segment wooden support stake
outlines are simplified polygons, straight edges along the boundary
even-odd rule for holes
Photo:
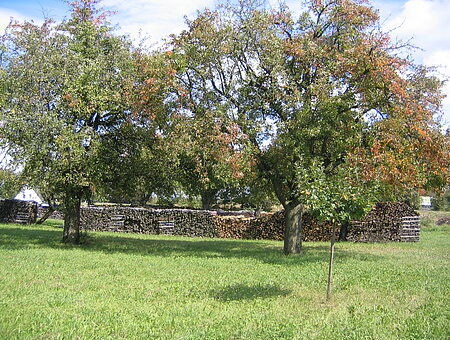
[[[332,295],[332,282],[333,268],[334,256],[335,246],[334,248],[335,240],[335,222],[333,222],[332,227],[332,231],[330,247],[330,251],[329,268],[328,275],[327,296],[327,300],[330,300]]]

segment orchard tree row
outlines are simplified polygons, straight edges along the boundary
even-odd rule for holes
[[[186,21],[187,28],[155,52],[134,46],[126,36],[117,35],[96,0],[75,0],[68,18],[58,23],[48,18],[43,24],[11,22],[2,38],[0,49],[0,73],[1,135],[3,146],[28,183],[39,188],[50,198],[59,198],[65,210],[63,242],[78,243],[80,238],[79,226],[80,204],[95,192],[145,202],[153,194],[170,198],[178,191],[200,198],[204,207],[211,206],[219,193],[242,197],[255,204],[267,197],[275,197],[285,209],[285,254],[301,252],[301,216],[307,211],[321,218],[341,222],[359,216],[378,199],[397,199],[409,192],[421,189],[440,190],[448,184],[449,146],[439,124],[443,83],[433,75],[433,70],[413,63],[406,57],[409,46],[392,40],[381,30],[377,12],[365,0],[336,0],[310,1],[300,16],[296,16],[285,6],[268,10],[261,1],[243,0],[200,12],[195,19]]]

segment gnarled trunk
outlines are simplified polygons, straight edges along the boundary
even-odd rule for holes
[[[284,208],[285,213],[284,222],[284,254],[288,255],[293,254],[300,254],[302,247],[301,233],[302,225],[302,219],[304,208],[303,204],[299,200],[295,199],[288,201],[285,189],[283,183],[283,181],[276,177],[272,177],[271,179],[274,190],[277,197]],[[263,163],[261,164],[263,171],[265,168]]]
[[[81,198],[81,194],[72,194],[67,193],[65,200],[65,207],[64,226],[63,237],[62,241],[65,243],[76,244],[80,244],[80,218]]]
[[[302,225],[303,205],[299,203],[292,202],[285,205],[285,216],[284,223],[285,227],[284,238],[284,253],[287,255],[293,254],[297,254],[301,253],[302,246],[301,233]]]

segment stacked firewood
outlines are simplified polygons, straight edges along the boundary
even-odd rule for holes
[[[284,236],[284,211],[280,211],[273,214],[262,216],[257,218],[253,218],[234,216],[230,217],[218,216],[215,218],[219,236],[223,238],[248,239],[260,239],[283,240]],[[321,223],[311,215],[305,214],[302,220],[302,240],[307,241],[326,241],[330,239],[332,227],[330,223]]]
[[[37,203],[33,201],[24,201],[13,199],[6,199],[4,200],[0,200],[0,222],[5,223],[13,223],[28,224],[32,224],[36,222],[37,214]]]
[[[387,221],[386,223],[393,219],[399,219],[405,216],[418,216],[419,214],[412,208],[407,204],[403,202],[378,202],[372,210],[364,217],[363,221],[369,221],[376,220]]]
[[[350,223],[346,240],[360,242],[377,242],[400,241],[403,234],[403,218],[418,216],[417,212],[405,203],[401,202],[380,202],[360,221],[354,221]]]
[[[49,217],[50,218],[55,219],[59,219],[63,220],[64,218],[64,212],[60,210],[54,210]],[[40,218],[47,214],[48,210],[49,212],[49,207],[43,206],[38,206],[38,208],[37,217]]]
[[[168,218],[168,221],[172,219],[174,226],[173,234],[194,237],[218,237],[216,226],[214,220],[214,215],[212,212],[203,210],[175,209],[167,210],[161,209],[159,212],[163,218]]]
[[[247,231],[250,227],[250,224],[253,218],[249,218],[241,216],[215,216],[215,222],[217,231],[220,238],[227,238],[240,239],[245,238],[244,235],[246,235]]]
[[[122,206],[84,207],[81,214],[81,225],[88,230],[101,230],[123,232],[135,232],[139,233],[181,235],[195,237],[214,237],[244,239],[261,239],[282,240],[284,236],[284,210],[273,214],[267,214],[257,217],[249,217],[250,213],[245,212],[238,215],[234,214],[226,216],[223,212],[214,212],[201,210],[179,209],[166,209],[138,208]],[[418,241],[420,229],[419,220],[416,212],[404,203],[383,202],[379,204],[360,221],[352,222],[348,229],[347,239],[351,241],[366,242],[395,241]],[[331,223],[321,222],[306,213],[302,219],[302,241],[327,241],[331,239],[332,227]]]
[[[249,239],[263,239],[282,240],[284,236],[284,211],[280,211],[271,215],[267,215],[258,217],[253,219],[250,224],[250,227],[245,236]]]
[[[320,241],[328,241],[331,239],[332,231],[332,223],[327,221],[321,222],[316,218],[309,214],[305,214],[303,217],[302,240],[305,241],[317,242]],[[337,240],[338,234],[339,230],[336,227],[335,234]]]
[[[85,230],[100,231],[133,232],[152,234],[155,233],[155,223],[146,213],[146,209],[140,208],[135,208],[120,206],[86,206],[81,209],[81,225]]]
[[[213,219],[213,214],[208,211],[183,209],[159,209],[143,208],[123,206],[87,206],[82,208],[81,213],[81,225],[85,230],[100,231],[129,232],[151,234],[161,234],[180,235],[196,237],[217,237],[216,226]]]

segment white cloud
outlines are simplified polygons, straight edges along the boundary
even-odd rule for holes
[[[407,41],[412,38],[412,44],[422,49],[416,51],[413,56],[416,62],[431,66],[437,66],[442,79],[450,79],[450,22],[449,18],[450,8],[450,1],[446,0],[407,0],[400,9],[394,6],[382,8],[382,15],[388,18],[384,28],[387,30],[394,29],[391,35],[396,36],[405,41]],[[444,112],[443,123],[448,126],[450,123],[450,84],[447,84],[444,90],[447,97],[444,101]],[[387,12],[391,9],[391,13]]]
[[[437,67],[439,73],[440,73],[445,76],[450,77],[450,45],[448,49],[446,49],[438,50],[434,51],[428,55],[424,58],[424,64]]]
[[[180,32],[184,27],[184,15],[192,16],[198,10],[214,5],[214,0],[167,0],[163,1],[159,0],[130,0],[126,1],[120,0],[103,0],[102,5],[107,9],[117,10],[117,14],[112,17],[112,23],[118,22],[120,27],[121,32],[129,34],[133,38],[138,40],[140,31],[143,35],[149,37],[151,42],[157,42],[171,34]]]
[[[3,32],[10,22],[11,18],[13,18],[16,20],[23,21],[27,19],[29,20],[31,18],[27,18],[20,14],[20,13],[10,9],[1,8],[0,6],[0,32]]]
[[[396,33],[401,34],[411,34],[415,35],[432,34],[436,30],[439,20],[436,20],[436,3],[432,1],[422,0],[410,0],[404,4],[402,13],[393,20],[390,24],[395,27],[398,27]]]
[[[436,67],[439,74],[444,79],[450,80],[450,45],[449,49],[443,50],[437,50],[431,53],[424,58],[424,64]],[[445,125],[450,127],[450,83],[449,81],[445,84],[444,91],[447,96],[443,102],[445,114],[443,120],[443,122]]]
[[[394,33],[405,38],[413,37],[416,44],[427,51],[438,48],[442,48],[443,45],[450,46],[450,35],[448,34],[450,27],[450,21],[448,16],[450,12],[450,1],[438,0],[408,0],[404,5],[401,12],[386,25],[392,28],[398,27]]]

